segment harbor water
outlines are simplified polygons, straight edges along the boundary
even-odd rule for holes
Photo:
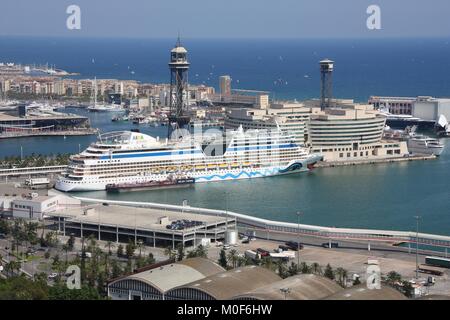
[[[441,139],[447,146],[442,156],[435,160],[392,163],[316,169],[308,173],[237,181],[205,183],[181,189],[143,191],[109,195],[105,192],[78,193],[79,196],[123,200],[180,204],[186,199],[191,206],[224,209],[276,220],[297,222],[297,211],[302,211],[301,222],[326,226],[408,230],[415,230],[415,215],[421,216],[420,227],[421,232],[450,235],[450,139]],[[187,41],[192,63],[190,81],[217,86],[217,77],[222,74],[232,74],[234,87],[269,90],[275,98],[309,98],[318,96],[319,86],[317,61],[325,57],[336,59],[335,94],[340,97],[352,97],[365,102],[370,95],[416,96],[421,95],[450,96],[450,63],[447,58],[450,53],[449,40],[435,38],[425,45],[422,40],[380,41],[369,42],[346,40],[342,42],[310,41],[247,42],[243,41],[219,43],[215,46],[207,46],[207,41]],[[119,78],[168,83],[167,51],[174,43],[165,40],[149,43],[143,40],[124,40],[126,45],[118,45],[116,40],[84,43],[53,39],[45,40],[3,39],[3,55],[6,60],[28,63],[44,63],[48,61],[68,71],[81,73],[80,77]],[[0,141],[0,157],[20,155],[21,146],[24,154],[78,153],[95,140],[96,136],[76,137],[41,137],[23,138]],[[141,132],[164,137],[168,128],[134,125],[130,122],[111,122],[112,115],[75,110],[69,111],[89,115],[93,127],[98,127],[103,132],[139,128]],[[63,54],[69,50],[73,51],[72,55]]]

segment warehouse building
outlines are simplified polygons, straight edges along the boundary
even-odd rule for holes
[[[67,206],[79,205],[81,202],[78,200],[56,192],[45,190],[31,190],[23,188],[17,188],[13,186],[5,185],[0,185],[0,216],[4,216],[34,220],[42,220],[47,215]]]
[[[384,285],[379,289],[371,289],[367,288],[366,284],[361,284],[338,292],[326,298],[326,300],[404,300],[408,299],[401,293],[395,289],[391,287]]]
[[[180,262],[163,265],[154,265],[152,268],[145,271],[112,280],[108,285],[108,296],[114,300],[164,300],[167,291],[175,287],[181,286],[194,281],[198,281],[207,277],[223,272],[225,270],[214,262],[210,260],[202,258],[194,258],[184,260]]]
[[[272,271],[258,266],[246,266],[213,275],[200,280],[195,281],[177,287],[168,291],[165,296],[165,300],[228,300],[244,292],[248,292],[260,287],[266,286],[282,279]]]
[[[336,282],[324,277],[319,276],[312,274],[301,274],[281,280],[245,293],[244,293],[232,298],[236,300],[316,300],[324,298],[337,293],[344,289],[336,283]]]

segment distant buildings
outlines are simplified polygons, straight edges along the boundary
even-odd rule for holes
[[[306,101],[305,105],[310,106],[312,110],[308,125],[309,141],[313,153],[322,153],[325,161],[348,161],[377,159],[393,157],[402,157],[408,154],[407,146],[405,141],[383,141],[382,136],[386,121],[386,117],[383,115],[371,105],[354,103],[353,100],[340,100],[332,99],[332,106],[323,110],[319,110],[320,104],[320,100],[314,100]]]
[[[307,123],[311,114],[311,110],[300,103],[273,103],[267,108],[250,108],[246,107],[242,108],[229,108],[225,120],[225,129],[235,129],[241,126],[246,130],[251,129],[260,129],[273,130],[279,128],[292,134],[297,142],[301,144],[307,144],[308,140]]]
[[[450,98],[436,98],[428,96],[410,97],[384,97],[372,96],[369,100],[370,104],[374,105],[375,108],[386,111],[394,115],[409,115],[413,117],[420,118],[421,120],[434,122],[438,121],[440,115],[444,115],[448,119],[450,119]]]
[[[223,75],[225,76],[220,76],[219,79],[220,94],[223,96],[230,96],[231,94],[231,77],[227,75]]]

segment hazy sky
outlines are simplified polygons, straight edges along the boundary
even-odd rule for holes
[[[0,0],[0,35],[76,36],[143,37],[175,37],[179,30],[183,37],[192,38],[233,38],[316,37],[395,37],[399,36],[414,37],[450,36],[450,0],[444,0],[125,0]],[[66,27],[66,9],[71,3],[81,7],[81,30],[69,31]],[[381,30],[368,30],[366,26],[367,15],[366,10],[371,3],[381,7]]]

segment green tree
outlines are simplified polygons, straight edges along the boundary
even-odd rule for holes
[[[298,274],[299,272],[297,264],[296,264],[293,262],[291,262],[290,266],[289,266],[287,271],[289,276],[293,276]]]
[[[139,258],[143,257],[142,256],[142,249],[144,245],[144,244],[142,240],[138,240],[137,243],[137,247],[139,251]]]
[[[166,255],[170,260],[175,259],[176,255],[176,251],[173,250],[172,247],[168,246],[169,247],[166,247],[164,251],[164,255]]]
[[[413,298],[414,296],[414,289],[412,285],[409,281],[403,280],[401,283],[402,290],[401,290],[405,296],[409,298]]]
[[[318,275],[322,275],[322,269],[320,265],[316,262],[315,262],[311,265],[311,269],[312,273]]]
[[[394,286],[401,282],[402,280],[402,276],[398,273],[395,271],[391,271],[387,274],[386,281],[389,285]]]
[[[222,248],[219,255],[218,264],[224,268],[225,269],[229,268],[228,267],[228,263],[227,260],[226,251]]]
[[[228,260],[231,264],[233,269],[237,267],[238,255],[238,254],[237,250],[233,249],[231,250],[230,250],[227,256]]]
[[[336,269],[335,273],[337,280],[338,284],[345,288],[346,286],[346,282],[348,274],[347,270],[341,267],[340,267]]]
[[[5,279],[0,279],[0,300],[46,300],[48,297],[48,287],[45,281],[38,280],[34,281],[29,279],[24,276],[16,276]]]
[[[66,245],[68,246],[69,251],[72,251],[74,248],[75,242],[75,238],[73,234],[72,233],[67,241]]]
[[[289,276],[288,271],[286,264],[287,263],[283,260],[281,259],[276,262],[277,270],[279,276],[284,279],[288,277]]]
[[[130,240],[126,246],[126,248],[125,249],[127,258],[129,259],[133,258],[136,247],[136,245]]]
[[[147,257],[147,259],[146,263],[149,265],[151,265],[155,263],[155,259],[153,253],[150,252]]]
[[[112,260],[111,265],[112,273],[112,277],[115,278],[119,277],[122,273],[123,271],[120,266],[118,262],[116,260]]]
[[[327,264],[326,268],[325,266],[324,275],[325,277],[330,279],[333,280],[334,280],[335,277],[334,272],[331,266],[329,265],[331,264]]]
[[[306,274],[308,274],[312,272],[311,268],[308,266],[306,262],[301,262],[299,268],[301,273]]]
[[[197,256],[198,257],[207,258],[208,251],[206,247],[202,245],[199,245],[196,250]]]
[[[177,261],[182,261],[184,259],[185,255],[185,249],[183,244],[181,243],[180,242],[177,246]]]
[[[110,255],[112,255],[112,251],[111,249],[115,247],[114,243],[111,241],[107,241],[106,245],[105,243],[105,248],[108,248],[108,255],[112,256]]]
[[[119,244],[117,248],[117,255],[118,257],[122,257],[124,254],[124,248],[122,244]]]
[[[270,257],[263,257],[261,260],[261,265],[266,268],[270,270],[275,271],[276,269],[276,265],[274,263],[272,258]]]
[[[49,288],[48,295],[48,299],[53,300],[98,300],[102,299],[98,292],[96,288],[92,287],[84,286],[80,289],[76,290],[72,290],[68,289],[64,284],[58,284]]]
[[[10,225],[7,220],[0,219],[0,233],[6,234],[6,235],[10,233],[11,231]]]

